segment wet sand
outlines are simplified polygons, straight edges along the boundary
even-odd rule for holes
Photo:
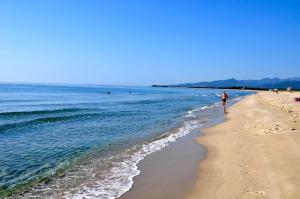
[[[293,199],[300,198],[300,103],[294,103],[293,98],[300,95],[299,92],[291,93],[281,92],[277,95],[271,92],[258,92],[258,93],[247,97],[233,106],[229,108],[229,112],[226,116],[225,122],[204,130],[204,136],[198,137],[197,142],[206,147],[208,151],[206,159],[200,162],[197,173],[197,179],[195,183],[192,187],[192,191],[187,195],[186,199],[252,199],[257,198],[280,199]]]
[[[141,174],[134,178],[134,184],[131,190],[123,195],[120,199],[136,199],[140,198],[147,199],[161,199],[165,198],[180,199],[184,197],[184,196],[196,180],[195,174],[197,171],[198,162],[204,157],[205,151],[203,147],[202,147],[187,136],[177,141],[177,143],[169,146],[160,151],[150,155],[138,165],[141,171]],[[199,137],[199,132],[196,133]]]
[[[141,171],[141,174],[135,177],[133,186],[131,190],[120,197],[122,199],[172,199],[183,199],[191,189],[197,178],[197,171],[200,160],[204,159],[206,154],[206,149],[195,141],[201,134],[200,129],[197,129],[188,135],[171,144],[167,147],[146,157],[146,158],[137,165]],[[207,119],[207,123],[203,126],[211,126],[224,120],[221,108],[217,107],[213,110],[209,110],[203,113],[203,117]]]

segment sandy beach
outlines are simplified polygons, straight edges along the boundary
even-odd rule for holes
[[[201,145],[196,142],[196,138],[202,134],[201,128],[193,130],[190,134],[183,137],[167,147],[148,156],[142,161],[138,165],[141,171],[140,175],[135,177],[133,186],[130,190],[120,197],[120,199],[138,199],[136,198],[151,199],[155,198],[158,199],[181,199],[185,197],[197,179],[196,173],[197,173],[199,162],[205,158],[206,154],[206,149]],[[223,121],[222,109],[215,107],[213,109],[202,112],[202,117],[206,119],[205,127],[210,127]]]
[[[204,136],[198,137],[197,142],[206,147],[208,151],[207,158],[199,163],[198,177],[191,191],[186,198],[191,199],[201,198],[208,199],[222,198],[223,199],[238,199],[243,198],[248,199],[257,198],[280,199],[293,199],[300,198],[300,108],[300,104],[293,101],[293,98],[300,95],[299,92],[291,93],[281,92],[277,95],[271,92],[258,92],[258,93],[247,97],[228,109],[228,113],[225,118],[225,122],[204,130]]]

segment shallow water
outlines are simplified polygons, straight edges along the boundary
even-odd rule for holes
[[[117,87],[64,85],[0,84],[0,196],[7,196],[13,194],[20,193],[26,189],[26,193],[18,196],[22,198],[37,196],[43,198],[52,197],[79,198],[83,197],[90,198],[115,198],[127,191],[132,185],[132,178],[140,173],[136,164],[143,159],[146,155],[159,150],[195,129],[206,119],[201,113],[204,110],[218,105],[220,90],[197,89],[159,88],[135,87]],[[250,93],[243,91],[229,91],[229,96],[234,99]],[[111,94],[107,94],[108,89]]]

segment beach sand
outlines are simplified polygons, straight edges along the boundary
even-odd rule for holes
[[[195,175],[196,174],[199,161],[205,156],[205,149],[194,141],[195,137],[199,136],[199,131],[178,140],[176,144],[172,144],[162,150],[148,156],[138,165],[141,170],[141,174],[135,177],[133,186],[131,190],[120,197],[120,199],[162,199],[167,198],[178,199],[182,199],[190,189],[190,188],[197,179]]]
[[[187,199],[252,199],[257,198],[280,199],[296,199],[300,197],[300,103],[294,103],[293,98],[300,95],[299,92],[291,93],[281,92],[277,95],[271,92],[258,92],[258,93],[247,97],[228,109],[228,113],[225,118],[225,122],[204,130],[204,135],[197,138],[198,142],[206,147],[208,151],[207,158],[199,163],[197,180],[193,186],[191,192],[187,194]]]
[[[135,177],[132,189],[120,197],[120,199],[181,199],[185,197],[197,179],[196,173],[197,173],[199,162],[204,159],[206,155],[206,151],[204,147],[196,142],[196,138],[201,135],[201,129],[194,129],[191,133],[181,138],[167,147],[161,150],[149,155],[137,165],[141,171],[141,174]],[[221,107],[216,107],[211,110],[203,111],[202,116],[206,120],[201,122],[206,127],[212,126],[223,121],[224,120]]]

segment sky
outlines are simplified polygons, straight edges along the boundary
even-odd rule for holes
[[[0,0],[0,82],[29,82],[52,83],[96,84],[107,85],[136,85],[171,84],[233,78],[240,79],[258,79],[266,77],[279,77],[283,78],[300,76],[300,0],[293,0],[268,0],[159,0],[58,0]]]

